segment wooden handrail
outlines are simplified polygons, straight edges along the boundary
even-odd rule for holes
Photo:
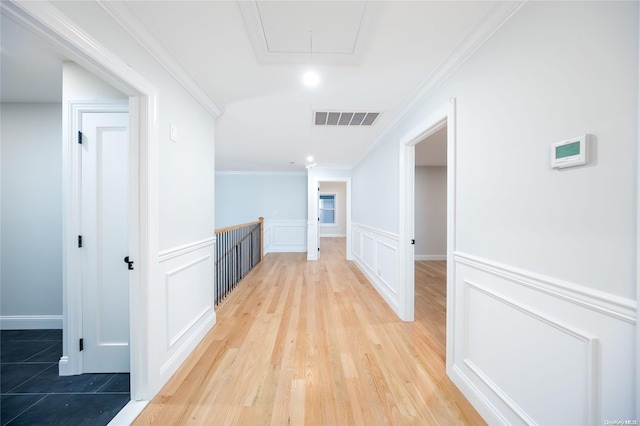
[[[235,225],[217,229],[214,231],[216,235],[217,234],[237,229],[253,225],[260,223],[262,228],[262,224],[264,220],[263,216],[262,218],[261,216],[258,221]]]

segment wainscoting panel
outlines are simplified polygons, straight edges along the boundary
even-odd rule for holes
[[[455,253],[455,301],[454,360],[452,368],[452,378],[490,423],[528,424],[604,424],[604,420],[634,419],[635,376],[628,369],[635,364],[635,301],[588,289],[575,283],[569,283],[462,253]]]
[[[209,254],[194,260],[185,265],[166,273],[166,298],[167,320],[167,334],[169,349],[197,322],[209,311],[212,310],[213,288],[205,283],[213,282],[213,259]]]
[[[164,291],[164,299],[162,305],[156,308],[165,310],[163,317],[167,318],[162,335],[166,349],[160,369],[160,375],[172,375],[188,355],[215,323],[214,301],[215,295],[214,267],[215,259],[215,237],[207,239],[164,251],[159,254],[159,262],[163,279]]]
[[[465,327],[466,353],[461,354],[467,366],[497,394],[502,396],[512,409],[527,423],[552,424],[560,418],[570,418],[578,424],[587,424],[595,405],[596,338],[564,326],[552,319],[538,314],[470,282],[466,282],[466,294],[468,310]],[[528,333],[525,339],[521,334],[525,329]],[[544,407],[539,404],[542,399],[546,401]]]
[[[362,255],[361,259],[365,266],[370,270],[376,272],[376,268],[374,262],[374,251],[375,241],[373,237],[369,235],[363,234],[361,238],[362,244]]]
[[[264,226],[264,253],[277,252],[307,252],[306,237],[307,232],[306,225],[306,220],[277,221],[271,220],[266,220]]]
[[[365,275],[374,287],[397,314],[399,314],[398,283],[398,235],[390,233],[352,222],[352,249],[354,262]]]

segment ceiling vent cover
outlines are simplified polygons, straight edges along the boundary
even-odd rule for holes
[[[369,126],[373,125],[380,114],[380,112],[347,112],[325,111],[315,111],[314,120],[315,125],[320,126],[328,125],[329,126]]]

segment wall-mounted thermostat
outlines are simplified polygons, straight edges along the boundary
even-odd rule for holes
[[[560,142],[555,143],[551,145],[551,167],[555,169],[577,166],[587,164],[587,147],[588,133],[574,138]]]

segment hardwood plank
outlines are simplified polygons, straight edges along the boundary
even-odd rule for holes
[[[255,425],[375,425],[484,424],[483,420],[445,374],[446,320],[446,262],[416,262],[416,296],[415,323],[401,322],[355,266],[345,260],[345,240],[341,238],[323,238],[321,242],[322,256],[318,262],[307,262],[304,253],[269,254],[218,307],[216,325],[178,371],[138,417],[134,424]]]

